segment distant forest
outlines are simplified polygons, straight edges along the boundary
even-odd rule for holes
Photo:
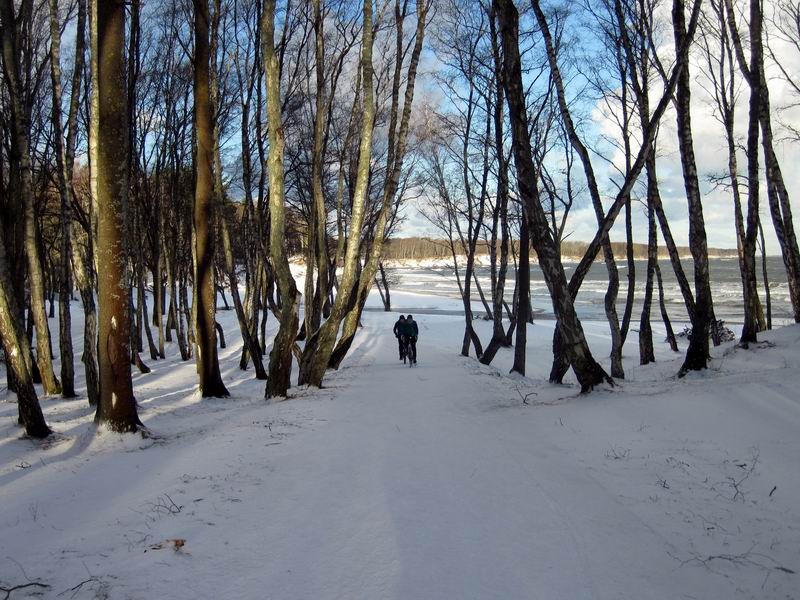
[[[423,237],[407,237],[392,239],[386,242],[382,256],[384,260],[405,260],[447,258],[451,257],[450,244],[448,240]],[[562,241],[561,246],[561,257],[579,259],[583,257],[588,247],[588,242],[576,241]],[[728,249],[708,248],[709,256],[716,257],[735,258],[737,254],[737,249]],[[643,260],[647,260],[647,244],[633,243],[634,258]],[[612,242],[611,245],[615,256],[625,256],[626,250],[626,242]],[[477,244],[476,254],[484,255],[489,253],[489,243],[481,239]],[[691,252],[689,246],[678,246],[679,254],[683,257],[691,257]],[[669,258],[667,247],[659,247],[659,258]],[[514,250],[518,251],[518,240],[513,240]],[[603,260],[600,254],[597,260]],[[463,250],[458,253],[463,254]]]

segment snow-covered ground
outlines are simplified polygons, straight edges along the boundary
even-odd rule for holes
[[[552,320],[529,326],[528,378],[507,376],[513,351],[501,350],[491,368],[459,355],[464,317],[446,314],[450,299],[398,292],[392,295],[395,306],[420,313],[419,365],[412,369],[400,363],[391,327],[398,314],[367,311],[353,351],[339,372],[330,374],[323,390],[294,388],[288,401],[267,403],[262,382],[237,369],[241,345],[233,312],[219,312],[229,345],[219,356],[231,399],[200,400],[193,362],[182,363],[173,344],[165,361],[147,361],[153,373],[134,376],[141,418],[154,435],[147,439],[95,430],[86,400],[42,399],[45,414],[59,436],[43,444],[19,437],[14,397],[0,391],[0,585],[42,584],[13,591],[10,597],[94,598],[449,599],[675,599],[800,598],[800,398],[800,326],[790,326],[761,336],[765,341],[747,352],[729,344],[716,349],[710,370],[676,380],[680,358],[659,342],[656,365],[639,367],[635,332],[625,346],[626,381],[582,397],[574,384],[548,385]],[[593,350],[604,358],[610,346],[607,324],[588,322],[584,324]],[[491,323],[475,322],[486,343]]]

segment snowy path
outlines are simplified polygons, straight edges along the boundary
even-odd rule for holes
[[[543,440],[534,439],[526,422],[510,427],[507,414],[487,412],[480,400],[480,383],[465,370],[467,364],[448,348],[432,348],[422,333],[419,366],[411,370],[398,361],[392,335],[378,335],[361,356],[367,366],[351,368],[351,387],[337,402],[336,414],[316,438],[314,454],[304,453],[291,464],[281,463],[276,473],[295,469],[305,474],[303,482],[291,477],[273,484],[282,492],[270,502],[276,529],[284,529],[283,518],[291,518],[293,534],[278,563],[269,566],[269,582],[288,593],[276,597],[313,598],[680,598],[682,589],[700,592],[705,586],[682,573],[676,586],[676,561],[668,556],[670,545],[598,484],[575,459]],[[310,483],[317,501],[302,502]],[[299,563],[308,567],[301,571],[291,568]]]
[[[159,437],[155,441],[95,432],[85,403],[45,400],[48,418],[64,436],[44,449],[14,436],[13,405],[0,404],[0,586],[34,580],[48,583],[47,597],[65,596],[83,598],[410,599],[675,599],[796,598],[796,577],[775,567],[800,568],[800,517],[796,465],[800,457],[800,404],[792,393],[800,384],[800,330],[788,328],[776,337],[777,348],[722,358],[730,372],[677,382],[666,375],[675,366],[663,361],[654,371],[630,369],[633,380],[617,390],[579,398],[574,387],[550,386],[542,381],[552,322],[531,328],[530,380],[503,377],[509,352],[499,354],[496,369],[456,355],[462,324],[456,316],[420,317],[419,365],[411,370],[398,361],[391,314],[369,313],[351,356],[323,391],[295,389],[290,401],[265,404],[262,383],[235,369],[239,349],[232,314],[220,314],[234,344],[219,356],[233,399],[201,401],[194,392],[194,365],[172,356],[135,382],[143,420]],[[604,326],[586,325],[592,343],[607,344]],[[515,387],[535,391],[537,406],[522,406]],[[187,540],[180,552],[152,547],[173,537]],[[740,558],[738,563],[723,559],[704,565],[691,559],[724,554]],[[749,473],[754,447],[760,454],[758,468]],[[733,476],[743,495],[728,485]],[[653,391],[646,378],[661,382]]]

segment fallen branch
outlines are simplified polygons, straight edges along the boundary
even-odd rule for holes
[[[50,587],[49,585],[37,582],[28,582],[30,583],[16,585],[9,587],[0,586],[0,592],[6,593],[2,600],[8,600],[10,597],[12,592],[23,589],[31,587],[37,587],[45,589]]]
[[[79,591],[82,586],[88,583],[96,582],[100,582],[100,579],[95,576],[93,576],[64,591],[58,594],[58,596],[64,595],[72,591],[72,598]]]

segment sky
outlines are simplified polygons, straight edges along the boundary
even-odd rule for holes
[[[709,247],[736,248],[733,214],[733,204],[730,190],[715,188],[709,181],[709,176],[727,173],[727,147],[722,126],[715,116],[712,98],[706,92],[706,82],[699,67],[702,61],[699,48],[695,48],[690,67],[693,87],[691,111],[694,144]],[[688,246],[688,212],[676,132],[675,112],[671,106],[662,120],[658,140],[657,166],[661,195],[676,243]],[[800,111],[789,107],[797,99],[774,65],[770,64],[767,68],[775,134],[781,139],[776,148],[795,213],[800,210],[795,190],[800,189],[800,171],[796,166],[800,160],[798,142],[786,138],[786,130],[782,123],[800,126]],[[605,108],[593,99],[574,98],[574,92],[571,98],[577,105],[584,104],[583,111],[591,117],[584,125],[588,143],[596,142],[600,134],[620,139],[618,127]],[[572,210],[567,227],[570,239],[587,241],[593,238],[597,225],[596,217],[587,197]],[[419,213],[416,203],[412,202],[405,209],[406,222],[398,235],[438,235]],[[789,73],[800,73],[800,54],[796,48],[772,35],[769,39],[773,49]],[[774,255],[780,253],[767,203],[765,185],[762,181],[760,212],[765,233],[767,252]],[[744,81],[739,81],[736,134],[743,147],[746,134],[749,91]],[[609,207],[615,191],[610,179],[616,174],[605,161],[595,158],[593,162],[601,187],[605,188],[604,205]],[[639,204],[633,210],[635,242],[647,243],[647,219],[644,205]],[[429,55],[423,68],[427,68],[427,76],[422,85],[429,97],[439,95],[446,104],[447,99],[432,80],[431,73],[437,68],[435,59]],[[620,217],[611,234],[614,241],[624,241],[623,221]],[[622,155],[605,143],[606,158],[622,165]],[[740,174],[746,173],[746,156],[741,151],[738,158]],[[671,36],[664,36],[664,46],[658,51],[671,52]],[[766,15],[771,13],[772,0],[765,2]],[[659,99],[654,95],[653,105]],[[573,27],[580,27],[574,20]],[[763,156],[760,160],[763,171]]]

